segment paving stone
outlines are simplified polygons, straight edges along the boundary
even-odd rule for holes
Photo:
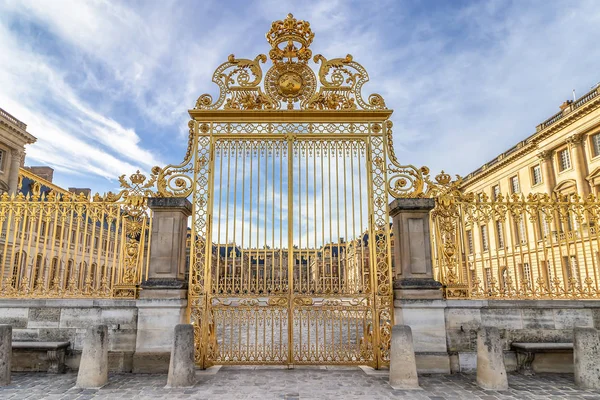
[[[509,389],[505,391],[485,391],[475,386],[475,374],[433,375],[422,374],[419,378],[422,391],[392,390],[385,375],[368,375],[359,369],[262,369],[244,369],[224,367],[215,374],[197,374],[198,382],[193,388],[179,389],[165,389],[167,374],[111,374],[107,385],[97,390],[74,389],[77,374],[49,375],[42,373],[13,373],[12,384],[0,389],[0,399],[59,399],[63,400],[98,399],[152,399],[157,398],[206,400],[228,399],[279,399],[330,399],[334,400],[383,399],[447,400],[456,399],[600,399],[600,391],[580,390],[575,387],[573,374],[540,374],[530,377],[509,373]]]

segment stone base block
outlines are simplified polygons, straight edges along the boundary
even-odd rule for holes
[[[133,358],[134,352],[109,352],[108,362],[109,364],[109,372],[123,372],[128,373],[132,372],[133,368]]]
[[[574,373],[573,362],[573,353],[536,353],[532,366],[535,373]]]
[[[397,280],[394,283],[394,295],[395,299],[424,299],[431,300],[444,298],[441,290],[442,286],[440,283],[430,278],[406,278]]]
[[[132,373],[168,373],[170,361],[170,352],[136,352],[133,356],[133,364]]]
[[[51,363],[48,359],[46,351],[30,350],[20,349],[18,350],[13,350],[12,359],[12,371],[17,372],[47,372]]]
[[[424,373],[447,374],[451,373],[450,364],[450,357],[447,353],[429,352],[424,353],[415,353],[417,371],[419,374]]]
[[[130,351],[109,351],[108,356],[108,367],[110,373],[130,373],[133,369],[133,358],[134,352]],[[67,355],[65,362],[68,371],[78,371],[81,358],[81,351],[70,351]]]

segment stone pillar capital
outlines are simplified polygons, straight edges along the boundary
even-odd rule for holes
[[[550,161],[554,153],[554,151],[550,150],[541,150],[538,154],[538,158],[542,161]]]
[[[432,198],[399,198],[392,201],[389,206],[389,212],[392,217],[402,212],[428,212],[432,210],[435,206],[435,200]]]
[[[153,197],[148,199],[148,206],[152,211],[156,212],[175,211],[179,211],[183,213],[187,216],[190,216],[192,212],[192,206],[190,202],[187,198],[177,197]]]
[[[582,144],[583,136],[583,134],[581,133],[576,133],[566,139],[566,142],[571,146],[569,147],[577,146]]]
[[[20,163],[20,160],[24,153],[23,150],[15,149],[11,149],[11,157],[16,158],[18,158]]]

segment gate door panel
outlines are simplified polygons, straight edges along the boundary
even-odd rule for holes
[[[284,138],[270,140],[234,139],[215,139],[214,144],[214,173],[212,213],[212,239],[213,247],[210,262],[212,286],[210,296],[217,345],[213,362],[218,363],[288,363],[290,347],[288,305],[289,282],[288,209],[288,141]]]
[[[299,140],[293,143],[293,196],[292,219],[293,254],[292,259],[293,279],[290,312],[293,323],[292,348],[292,363],[300,364],[331,363],[357,363],[366,364],[372,362],[372,350],[369,338],[372,333],[371,290],[368,239],[368,187],[366,165],[366,143],[362,140]]]

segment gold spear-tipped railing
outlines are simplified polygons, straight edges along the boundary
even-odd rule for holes
[[[600,199],[593,195],[583,198],[577,195],[517,194],[506,196],[499,194],[493,199],[484,194],[462,193],[457,190],[448,190],[436,196],[436,207],[431,215],[434,269],[435,277],[444,285],[445,297],[450,298],[545,299],[600,299],[600,233],[598,229],[600,210]]]
[[[147,274],[150,246],[151,216],[146,204],[147,197],[152,195],[151,189],[155,182],[154,175],[146,183],[146,177],[138,172],[130,176],[130,182],[126,181],[124,175],[119,178],[122,190],[118,193],[109,193],[104,196],[67,193],[45,192],[46,186],[27,176],[31,183],[23,192],[10,196],[6,193],[0,196],[0,225],[2,229],[0,237],[0,298],[52,298],[75,297],[98,298],[107,297],[136,298],[139,284]]]

